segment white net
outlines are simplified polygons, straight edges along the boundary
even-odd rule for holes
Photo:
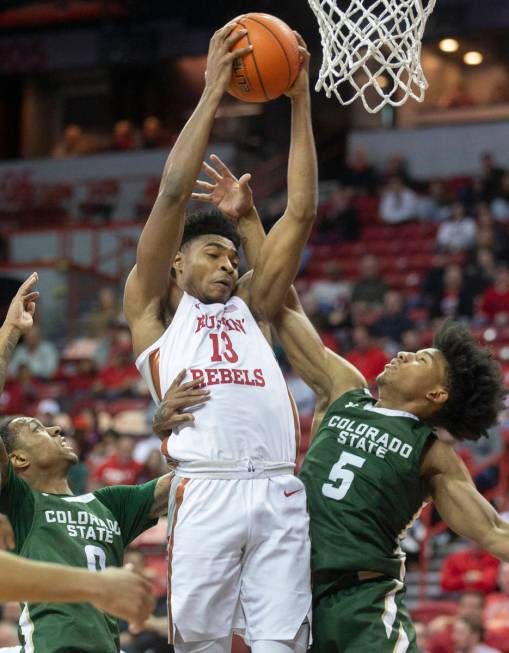
[[[323,88],[328,98],[334,93],[342,104],[348,105],[360,97],[367,111],[374,114],[386,105],[400,106],[410,97],[422,103],[427,85],[421,66],[421,43],[427,20],[435,5],[436,0],[308,0],[318,20],[323,50],[323,60],[316,88],[317,92]]]

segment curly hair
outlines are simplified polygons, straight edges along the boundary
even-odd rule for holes
[[[207,234],[216,234],[224,237],[232,241],[236,248],[239,249],[241,242],[237,227],[234,221],[226,217],[218,211],[211,211],[209,212],[201,212],[191,213],[186,217],[181,245],[181,247],[187,243],[200,236]]]
[[[480,345],[467,327],[462,324],[450,321],[445,321],[434,336],[433,346],[443,354],[447,363],[446,387],[450,396],[442,408],[433,415],[432,421],[434,425],[443,427],[449,431],[453,437],[459,440],[476,440],[487,435],[487,430],[497,422],[498,413],[502,409],[505,392],[500,366],[489,350]]]

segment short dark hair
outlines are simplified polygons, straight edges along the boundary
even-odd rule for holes
[[[224,237],[232,241],[236,248],[239,249],[241,242],[237,227],[234,221],[226,217],[221,213],[217,211],[210,211],[208,212],[199,212],[191,213],[186,217],[181,245],[182,246],[200,236],[207,234],[216,234]]]
[[[447,429],[453,437],[459,440],[476,440],[487,435],[487,430],[497,422],[498,414],[503,407],[503,402],[506,392],[504,388],[500,366],[488,349],[480,345],[466,326],[457,322],[445,321],[434,336],[433,346],[443,354],[447,363],[446,386],[450,396],[442,408],[432,417],[433,424]]]
[[[15,429],[11,428],[11,424],[14,419],[19,416],[10,416],[5,418],[0,421],[0,438],[2,441],[8,454],[12,453],[12,451],[16,448],[17,432]]]

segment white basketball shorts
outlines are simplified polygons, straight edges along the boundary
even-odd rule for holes
[[[224,638],[234,631],[243,632],[247,640],[292,640],[311,609],[309,521],[304,486],[298,478],[289,474],[267,478],[222,480],[206,478],[174,478],[170,493],[168,555],[169,570],[168,587],[169,633],[172,643],[177,631],[184,642]]]

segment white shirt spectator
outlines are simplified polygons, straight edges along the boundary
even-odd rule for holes
[[[35,325],[24,337],[24,342],[18,346],[14,353],[10,367],[10,372],[15,375],[20,365],[26,365],[34,376],[40,377],[48,379],[53,377],[58,365],[59,359],[58,353],[56,347],[50,342],[41,339],[39,328]]]
[[[398,177],[393,177],[389,182],[385,190],[383,191],[380,206],[380,216],[385,223],[392,224],[396,224],[417,218],[418,209],[418,197],[411,189],[403,185],[402,180]]]
[[[454,251],[463,251],[473,246],[475,241],[476,233],[476,224],[473,219],[464,217],[458,221],[447,221],[441,224],[437,233],[437,243],[441,248]]]

